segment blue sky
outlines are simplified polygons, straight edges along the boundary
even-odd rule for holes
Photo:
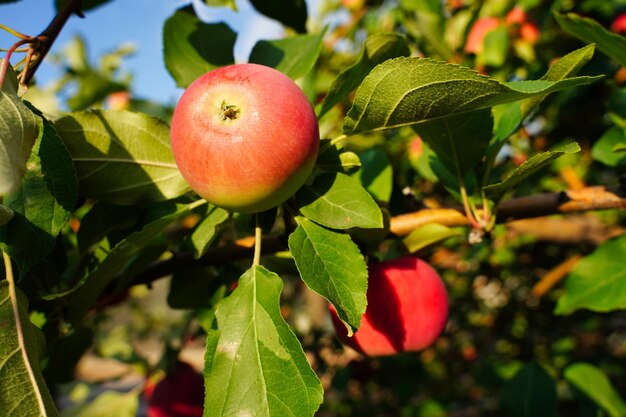
[[[52,52],[58,51],[75,35],[79,34],[85,39],[92,61],[105,52],[113,50],[122,43],[133,43],[138,51],[125,61],[124,68],[134,74],[134,92],[138,97],[147,98],[166,103],[173,103],[181,93],[165,69],[162,57],[162,26],[165,20],[178,8],[190,2],[181,0],[113,0],[107,4],[87,13],[85,20],[73,15],[54,44]],[[207,8],[201,0],[193,0],[202,19],[211,22],[225,21],[239,34],[235,50],[235,57],[238,62],[246,61],[252,47],[258,39],[273,39],[281,37],[283,30],[279,24],[258,14],[246,0],[237,0],[239,12],[224,8]],[[21,0],[16,3],[12,3],[0,5],[0,23],[25,34],[35,35],[41,32],[53,18],[54,14],[53,0]],[[60,70],[45,60],[37,75],[38,82],[44,84],[60,74]],[[8,48],[15,42],[16,38],[0,30],[0,47]],[[319,0],[308,0],[310,15],[319,4]]]

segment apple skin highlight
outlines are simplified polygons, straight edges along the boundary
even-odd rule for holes
[[[260,212],[279,205],[295,193],[310,175],[317,157],[319,146],[319,129],[315,113],[306,96],[290,78],[275,69],[255,64],[237,64],[216,69],[201,76],[188,87],[177,104],[172,120],[170,137],[173,154],[183,176],[194,191],[211,203],[226,209],[246,213]]]
[[[443,330],[448,316],[448,299],[445,285],[435,270],[426,262],[414,257],[407,256],[393,260],[372,264],[369,269],[369,279],[367,295],[368,303],[367,309],[361,320],[361,326],[352,337],[348,337],[347,328],[338,317],[334,308],[330,306],[332,320],[340,341],[367,356],[373,357],[393,355],[402,352],[419,351],[433,344]]]

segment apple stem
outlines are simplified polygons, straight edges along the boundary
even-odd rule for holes
[[[226,100],[223,100],[220,107],[220,113],[219,113],[222,120],[236,120],[240,111],[236,105],[228,104],[227,105]]]
[[[261,253],[262,235],[262,229],[259,224],[259,216],[257,213],[255,216],[256,221],[255,234],[255,244],[253,262],[253,266],[259,266],[260,264]]]

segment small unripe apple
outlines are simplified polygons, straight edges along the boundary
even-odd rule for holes
[[[369,277],[367,295],[368,305],[365,313],[362,317],[360,327],[352,337],[348,337],[347,328],[338,317],[334,308],[330,306],[332,320],[338,336],[343,343],[370,357],[393,355],[400,352],[418,351],[430,346],[438,337],[444,328],[448,314],[448,300],[446,288],[439,275],[427,262],[417,258],[408,256],[393,260],[372,264],[369,268]]]
[[[149,383],[144,392],[147,405],[146,417],[201,417],[203,412],[204,394],[204,379],[202,375],[198,373],[188,364],[184,362],[177,362],[174,369],[155,385]]]
[[[171,124],[171,146],[177,164],[184,178],[198,194],[212,204],[234,211],[250,213],[263,211],[279,205],[296,192],[309,176],[315,163],[319,146],[319,130],[315,113],[306,96],[290,78],[275,69],[255,64],[238,64],[219,68],[202,75],[188,87],[177,104]]]

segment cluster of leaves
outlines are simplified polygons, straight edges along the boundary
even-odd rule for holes
[[[588,249],[550,305],[534,310],[524,304],[536,269],[553,267],[573,249],[559,246],[549,257],[540,243],[509,242],[495,222],[503,200],[513,192],[535,192],[563,186],[546,184],[545,169],[563,164],[585,166],[576,152],[588,148],[600,174],[589,169],[588,179],[602,182],[624,164],[626,91],[612,80],[620,65],[626,66],[626,38],[611,33],[595,21],[554,6],[560,14],[527,0],[523,5],[545,25],[545,45],[509,48],[508,33],[496,35],[485,51],[489,60],[462,53],[467,31],[480,15],[505,15],[514,5],[509,1],[468,2],[460,7],[424,0],[362,3],[346,18],[345,11],[329,4],[328,14],[345,14],[345,26],[308,34],[305,1],[251,1],[255,9],[295,31],[284,39],[258,41],[248,61],[274,67],[300,83],[315,105],[324,139],[313,177],[283,207],[261,215],[268,254],[259,266],[248,268],[251,250],[242,243],[252,230],[250,216],[230,213],[196,198],[178,172],[169,147],[168,109],[138,100],[128,101],[121,112],[101,107],[104,98],[129,88],[131,79],[117,76],[121,58],[130,51],[121,48],[94,67],[85,58],[84,47],[78,39],[65,54],[69,75],[58,85],[76,81],[80,88],[67,102],[68,113],[50,107],[36,94],[19,98],[17,77],[10,65],[0,95],[0,197],[0,248],[5,255],[0,307],[3,341],[0,346],[0,407],[18,415],[58,415],[44,379],[52,386],[71,379],[71,369],[92,344],[104,299],[173,272],[168,298],[170,306],[191,311],[207,338],[205,361],[206,417],[251,412],[267,415],[314,415],[324,398],[321,380],[332,379],[321,413],[328,415],[369,415],[386,412],[437,416],[459,409],[459,403],[479,404],[479,415],[556,415],[557,408],[579,407],[582,416],[600,409],[612,416],[624,416],[626,407],[605,372],[623,376],[626,370],[616,365],[620,347],[591,364],[576,345],[579,324],[560,317],[583,309],[607,313],[625,308],[624,276],[620,261],[626,240],[622,237]],[[301,343],[281,310],[281,293],[300,282],[333,304],[350,331],[357,330],[366,307],[367,259],[386,259],[417,250],[443,270],[451,290],[452,312],[447,336],[421,355],[371,361],[360,358],[339,370],[322,353],[332,345],[321,336]],[[238,34],[222,22],[202,22],[192,6],[183,6],[163,23],[164,64],[179,87],[187,87],[194,79],[213,68],[234,63],[233,49]],[[404,241],[389,233],[389,217],[416,210],[416,198],[462,205],[474,229],[486,234],[477,245],[468,245],[465,233],[438,225],[415,229]],[[570,107],[581,107],[581,97],[588,98],[593,127],[607,130],[597,140],[588,128],[563,129]],[[527,142],[531,130],[551,146],[538,153]],[[564,50],[555,48],[562,38],[579,39],[587,45]],[[419,134],[422,151],[407,159],[406,147]],[[234,0],[207,0],[207,7],[236,7]],[[516,166],[502,155],[524,152],[526,161]],[[531,332],[530,325],[556,319],[564,330],[556,331],[544,323]],[[381,395],[364,400],[370,380]],[[556,381],[567,382],[568,395],[557,395]],[[611,93],[607,103],[593,99],[600,91]],[[566,132],[581,132],[581,147]],[[452,379],[463,381],[458,390],[448,390]],[[86,11],[106,2],[83,2]],[[583,323],[593,322],[595,314],[585,311]],[[345,46],[327,40],[342,34]],[[71,415],[88,415],[93,404]],[[346,380],[356,380],[358,389],[350,391]],[[318,360],[313,369],[304,350]],[[605,112],[611,124],[608,130],[601,119]],[[473,383],[481,388],[461,394]],[[472,70],[479,62],[485,75]],[[136,411],[136,397],[127,406]],[[401,387],[384,388],[399,380]],[[480,277],[497,277],[487,284]]]

